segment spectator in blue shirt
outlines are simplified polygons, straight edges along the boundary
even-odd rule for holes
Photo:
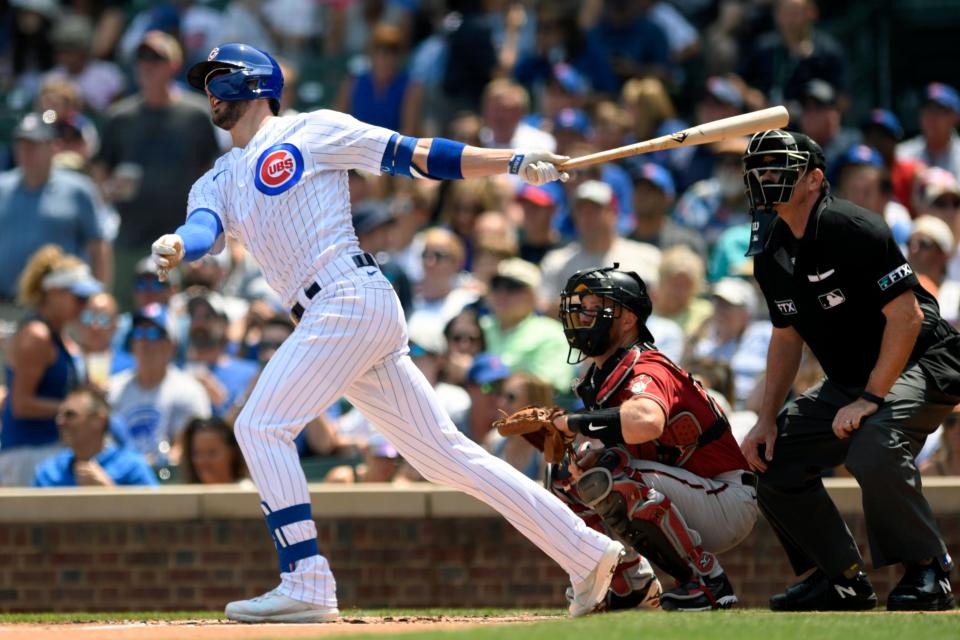
[[[52,243],[61,247],[65,253],[86,257],[91,265],[94,276],[104,283],[110,283],[112,264],[112,253],[98,209],[100,202],[94,184],[86,177],[78,173],[53,168],[55,129],[39,114],[32,113],[24,117],[14,132],[14,153],[18,167],[0,175],[0,257],[0,301],[11,302],[17,296],[17,279],[29,259],[41,246]]]
[[[591,45],[602,54],[603,58],[595,61],[597,71],[607,66],[612,72],[613,84],[607,84],[608,78],[595,73],[591,75],[592,84],[597,91],[616,93],[628,78],[652,76],[663,78],[667,77],[670,60],[669,44],[663,30],[647,17],[646,11],[651,3],[638,0],[604,0],[601,18],[588,32],[586,36]]]
[[[33,484],[38,487],[139,485],[156,485],[158,480],[142,455],[131,450],[104,445],[109,422],[109,405],[101,393],[89,387],[80,387],[70,392],[61,404],[56,420],[62,440],[68,447],[39,464]]]

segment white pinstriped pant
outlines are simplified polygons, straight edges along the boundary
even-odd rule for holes
[[[563,568],[576,586],[596,567],[609,539],[589,528],[555,496],[461,434],[441,408],[433,389],[407,355],[407,334],[402,310],[390,283],[374,268],[357,268],[349,257],[338,258],[316,277],[322,288],[309,304],[298,327],[271,358],[235,425],[236,436],[262,500],[274,511],[310,501],[307,484],[293,440],[307,422],[321,414],[335,400],[345,395],[427,480],[456,488],[496,508],[507,520]],[[328,563],[322,555],[298,561],[295,571],[282,573],[280,592],[295,599],[327,606],[336,606],[335,582]],[[281,528],[289,545],[317,536],[314,521],[302,521]]]

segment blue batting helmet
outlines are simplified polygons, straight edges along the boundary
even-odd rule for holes
[[[189,84],[199,90],[209,89],[211,94],[222,101],[242,101],[263,98],[279,100],[282,94],[283,82],[282,72],[276,60],[265,52],[247,44],[237,43],[226,43],[212,49],[206,61],[200,62],[192,66],[187,75]],[[211,72],[226,70],[228,72],[216,75],[208,82]]]

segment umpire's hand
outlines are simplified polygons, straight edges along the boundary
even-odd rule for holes
[[[761,420],[756,423],[741,443],[741,450],[752,470],[759,472],[764,472],[768,469],[766,463],[773,460],[775,442],[777,437],[777,426],[775,421],[767,421]],[[764,454],[761,458],[759,446],[764,445]]]
[[[182,261],[184,254],[183,240],[178,234],[165,234],[153,243],[152,248],[152,256],[158,268],[158,277],[160,281],[165,281],[167,277],[167,273],[174,268]]]

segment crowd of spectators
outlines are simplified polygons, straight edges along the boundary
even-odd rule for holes
[[[246,471],[230,426],[267,361],[295,328],[283,303],[264,281],[254,260],[232,241],[222,253],[189,263],[162,282],[149,256],[151,241],[181,224],[190,186],[231,143],[211,122],[204,98],[186,87],[183,71],[221,41],[245,41],[278,55],[287,80],[281,112],[329,106],[408,135],[440,135],[487,147],[544,148],[575,157],[777,103],[789,107],[792,125],[824,146],[833,191],[883,216],[947,320],[960,323],[960,94],[946,82],[921,83],[919,118],[904,122],[887,108],[852,110],[850,59],[842,44],[821,29],[815,0],[340,0],[325,2],[230,0],[187,1],[9,0],[0,29],[0,89],[11,126],[0,153],[0,485],[149,484],[160,482],[243,482]],[[528,187],[509,177],[441,183],[350,172],[354,225],[362,249],[376,255],[408,314],[410,354],[461,431],[534,478],[542,472],[542,458],[523,441],[505,441],[489,428],[497,416],[529,404],[574,406],[571,384],[577,377],[557,315],[560,289],[576,269],[616,264],[639,273],[648,285],[655,310],[648,323],[660,349],[695,373],[728,411],[738,436],[753,424],[771,328],[746,252],[751,225],[740,169],[746,139],[649,154],[576,171],[568,182]],[[297,440],[309,477],[333,482],[416,481],[418,476],[361,414],[342,401],[306,426]],[[960,473],[956,412],[928,444],[922,457],[927,473]],[[818,379],[817,361],[808,356],[793,390],[800,392]]]

